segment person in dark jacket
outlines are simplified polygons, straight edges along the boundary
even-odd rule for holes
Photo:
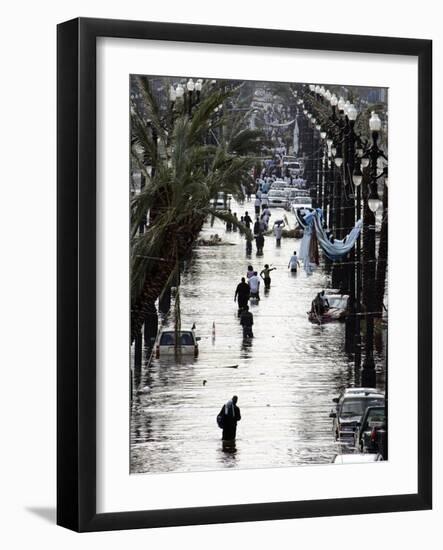
[[[238,228],[236,224],[234,223],[233,222],[232,227],[233,231],[236,232]],[[237,213],[234,213],[233,215],[237,222],[238,222],[238,220]]]
[[[254,236],[258,235],[263,229],[263,225],[259,218],[257,217],[255,222],[254,225],[253,230]]]
[[[256,241],[257,255],[263,255],[263,249],[265,240],[263,234],[260,232],[256,237],[255,239]]]
[[[245,278],[243,276],[240,283],[238,284],[235,292],[234,301],[237,301],[238,303],[239,312],[243,310],[248,304],[250,293],[250,289],[249,285],[245,282]]]
[[[241,416],[239,407],[237,405],[238,397],[234,395],[227,403],[223,405],[219,415],[222,419],[223,430],[222,437],[223,441],[231,441],[235,440],[236,436],[236,432],[237,422],[241,420]]]
[[[232,223],[229,219],[226,223],[226,231],[232,231]],[[228,209],[228,214],[231,215],[231,211],[232,210]]]
[[[251,225],[253,220],[252,220],[247,211],[246,210],[244,217],[243,216],[243,221],[247,228],[250,228]]]
[[[251,255],[252,253],[252,239],[247,234],[246,239],[246,253],[247,255]]]

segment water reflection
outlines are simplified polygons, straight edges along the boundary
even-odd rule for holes
[[[303,271],[296,274],[288,273],[287,264],[294,249],[298,251],[300,242],[293,239],[282,239],[281,248],[276,248],[274,238],[266,238],[263,256],[257,257],[254,248],[251,260],[246,254],[244,241],[238,233],[225,233],[221,223],[215,220],[213,229],[208,225],[203,229],[204,239],[217,232],[229,245],[198,247],[182,275],[181,292],[182,327],[189,330],[195,322],[197,335],[201,337],[199,358],[183,356],[176,362],[174,358],[155,360],[134,377],[135,390],[131,414],[131,472],[176,472],[213,470],[227,468],[259,468],[330,462],[339,448],[334,440],[329,413],[333,407],[332,398],[338,394],[341,387],[357,384],[352,361],[343,350],[344,324],[313,325],[308,322],[306,313],[316,292],[330,285],[328,275],[319,270],[307,278]],[[267,263],[278,269],[272,272],[272,284],[269,293],[261,292],[261,303],[250,306],[254,317],[254,338],[244,340],[235,304],[233,300],[235,288],[251,262],[259,273]],[[227,447],[221,441],[221,432],[216,423],[216,417],[222,405],[235,394],[239,396],[242,419],[238,424],[235,447]],[[376,345],[377,372],[382,373],[384,346]],[[384,389],[383,376],[378,376],[379,389]],[[274,208],[273,217],[285,214]],[[171,327],[171,318],[165,317],[165,325]],[[244,211],[232,206],[240,216]]]

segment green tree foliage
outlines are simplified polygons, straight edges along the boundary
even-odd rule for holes
[[[250,185],[251,170],[262,147],[261,133],[257,131],[246,129],[240,120],[246,115],[232,112],[224,108],[228,99],[235,99],[236,89],[226,84],[215,86],[205,85],[202,90],[201,101],[189,108],[189,98],[187,94],[164,114],[147,78],[137,76],[137,85],[143,99],[142,110],[139,104],[133,101],[131,107],[131,125],[132,135],[131,152],[133,164],[144,174],[146,183],[141,193],[132,199],[131,208],[131,340],[140,331],[149,305],[155,302],[177,273],[183,260],[188,257],[207,217],[212,216],[231,221],[242,233],[249,233],[248,229],[228,212],[221,212],[212,207],[211,199],[215,199],[219,193],[231,194],[239,199],[243,197],[242,185]],[[147,217],[148,222],[144,234],[139,234],[139,227]]]

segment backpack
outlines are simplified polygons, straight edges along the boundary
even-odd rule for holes
[[[223,429],[224,427],[224,415],[221,411],[217,416],[216,418],[217,424],[220,429]]]

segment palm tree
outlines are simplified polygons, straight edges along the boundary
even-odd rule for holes
[[[146,185],[143,191],[133,199],[131,206],[131,342],[139,334],[147,313],[178,273],[181,261],[188,257],[208,215],[236,224],[242,233],[249,233],[248,229],[229,213],[218,211],[210,205],[219,192],[229,193],[237,197],[242,196],[242,184],[247,182],[255,159],[250,154],[259,152],[261,145],[259,132],[239,128],[235,121],[224,127],[225,115],[220,115],[221,106],[232,92],[219,89],[208,91],[205,99],[195,106],[191,117],[186,108],[168,117],[161,118],[159,105],[154,98],[147,78],[137,76],[137,84],[143,96],[145,109],[149,118],[148,125],[134,104],[131,110],[132,132],[132,157],[146,178]],[[207,144],[208,133],[218,131],[217,145]],[[141,236],[138,232],[139,225],[147,214],[149,220],[146,230]],[[147,170],[145,164],[147,160],[152,167],[151,173]]]

